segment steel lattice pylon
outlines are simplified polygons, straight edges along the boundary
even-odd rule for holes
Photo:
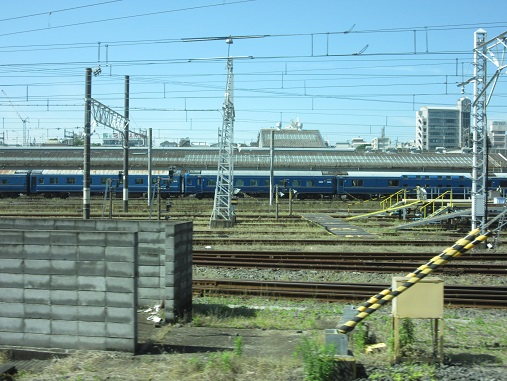
[[[235,220],[234,210],[231,202],[233,194],[233,144],[234,122],[235,114],[233,100],[233,63],[232,58],[228,58],[227,65],[227,70],[228,74],[223,109],[223,124],[218,134],[219,148],[219,152],[217,178],[212,216],[210,220],[210,228],[217,227],[229,227],[233,225]]]
[[[479,226],[485,226],[487,218],[488,165],[488,141],[486,108],[491,98],[498,79],[502,71],[507,67],[504,63],[507,48],[506,39],[507,31],[490,40],[486,40],[487,34],[485,30],[479,29],[474,34],[474,76],[470,81],[474,81],[473,124],[473,152],[472,185],[472,230]],[[487,68],[488,62],[492,63],[497,69],[488,82],[487,75]],[[487,95],[487,91],[491,84],[489,95]]]
[[[474,51],[474,92],[473,115],[473,151],[472,174],[472,229],[484,224],[486,216],[487,164],[487,137],[485,88],[487,63],[484,57],[486,50],[484,43],[487,35],[484,30],[480,29],[474,33],[475,40]]]

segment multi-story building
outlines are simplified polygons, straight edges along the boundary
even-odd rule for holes
[[[470,119],[471,101],[466,98],[460,98],[456,107],[428,106],[421,107],[416,114],[416,148],[425,151],[434,151],[438,149],[450,150],[471,146],[470,125]]]
[[[507,121],[493,121],[489,124],[488,133],[492,149],[504,150],[507,149],[507,134],[506,136],[507,128]]]
[[[377,137],[373,139],[372,140],[372,149],[375,150],[381,151],[385,151],[389,149],[391,145],[391,142],[390,138],[384,137]]]

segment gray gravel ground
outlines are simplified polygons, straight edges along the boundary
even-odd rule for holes
[[[375,377],[374,380],[379,381],[415,380],[420,381],[503,381],[507,380],[507,368],[480,366],[471,367],[457,364],[445,365],[438,367],[434,373],[428,374],[422,374],[419,378],[414,378],[414,375],[417,370],[413,366],[409,367],[402,365],[394,365],[390,368],[366,367],[366,374],[377,374],[382,373],[386,374],[385,376]],[[356,379],[357,381],[372,380],[372,378],[365,377]]]

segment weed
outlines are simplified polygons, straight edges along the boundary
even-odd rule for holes
[[[9,361],[11,356],[10,351],[5,350],[1,350],[3,351],[0,351],[0,364],[1,364],[5,363]]]
[[[360,352],[364,352],[365,348],[366,348],[367,338],[367,333],[365,328],[363,324],[358,324],[355,328],[352,335],[354,347],[354,350]]]
[[[243,354],[243,340],[241,336],[238,336],[235,340],[234,344],[235,344],[234,354],[239,357]]]
[[[192,322],[193,326],[198,327],[204,326],[203,317],[199,316],[193,316]]]
[[[412,320],[410,319],[403,319],[402,322],[400,329],[400,349],[407,348],[413,345],[415,341],[415,326]]]
[[[336,350],[333,344],[325,345],[314,339],[304,338],[302,341],[297,347],[295,355],[301,358],[303,362],[305,381],[324,381],[331,380],[335,371],[335,354]]]

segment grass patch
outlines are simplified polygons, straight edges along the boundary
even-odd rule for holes
[[[343,307],[337,304],[313,302],[313,301],[297,303],[296,302],[264,299],[259,299],[216,297],[200,297],[194,299],[193,324],[197,326],[216,327],[245,328],[274,329],[300,329],[305,330],[329,328],[329,324],[336,324],[343,311]]]

